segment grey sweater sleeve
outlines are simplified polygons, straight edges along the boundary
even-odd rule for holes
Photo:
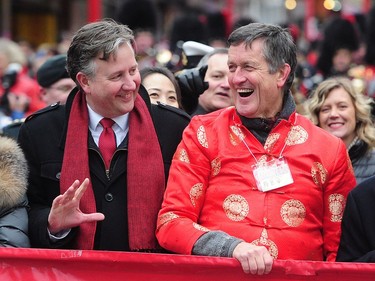
[[[199,238],[194,245],[192,252],[193,255],[213,256],[226,257],[232,257],[234,249],[239,243],[244,242],[241,239],[231,236],[224,232],[220,231],[211,231],[206,233]]]

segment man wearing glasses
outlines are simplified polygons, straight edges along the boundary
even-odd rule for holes
[[[72,89],[76,86],[75,82],[69,77],[67,71],[65,67],[66,63],[66,54],[60,54],[47,59],[41,66],[38,70],[36,75],[37,77],[37,81],[40,86],[40,97],[43,102],[48,106],[55,106],[59,104],[65,104],[67,98]],[[24,118],[20,119],[16,119],[10,124],[2,128],[0,134],[8,136],[17,139],[19,130],[24,121]]]
[[[65,104],[67,98],[72,89],[76,86],[74,81],[69,77],[65,67],[66,61],[66,57],[65,53],[60,55],[57,55],[50,58],[38,69],[37,74],[37,80],[41,88],[41,99],[48,105],[58,102]]]

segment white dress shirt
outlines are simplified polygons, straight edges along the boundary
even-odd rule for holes
[[[118,146],[125,138],[129,130],[129,113],[122,115],[111,119],[115,122],[112,128],[116,136],[116,146]],[[87,105],[88,109],[89,117],[89,129],[96,144],[98,147],[99,139],[100,135],[103,129],[102,125],[99,123],[103,117],[94,111],[93,111],[89,105]]]

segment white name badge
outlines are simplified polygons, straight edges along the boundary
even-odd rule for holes
[[[287,162],[283,157],[278,159],[274,159],[268,162],[262,163],[258,163],[252,166],[253,172],[256,182],[257,186],[260,191],[264,192],[276,189],[285,186],[294,182]]]

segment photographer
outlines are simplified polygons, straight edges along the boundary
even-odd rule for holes
[[[9,120],[19,119],[27,116],[33,112],[42,108],[45,106],[44,102],[40,100],[39,91],[39,86],[37,82],[24,73],[22,65],[25,63],[26,59],[19,46],[15,42],[2,38],[0,41],[0,76],[1,80],[0,89],[0,109],[3,116],[2,119]]]
[[[176,74],[181,90],[183,107],[191,116],[205,114],[233,105],[233,100],[231,96],[228,81],[228,76],[229,70],[227,65],[228,55],[228,50],[225,48],[216,48],[218,49],[213,49],[201,58],[198,64],[195,68],[185,69]]]

